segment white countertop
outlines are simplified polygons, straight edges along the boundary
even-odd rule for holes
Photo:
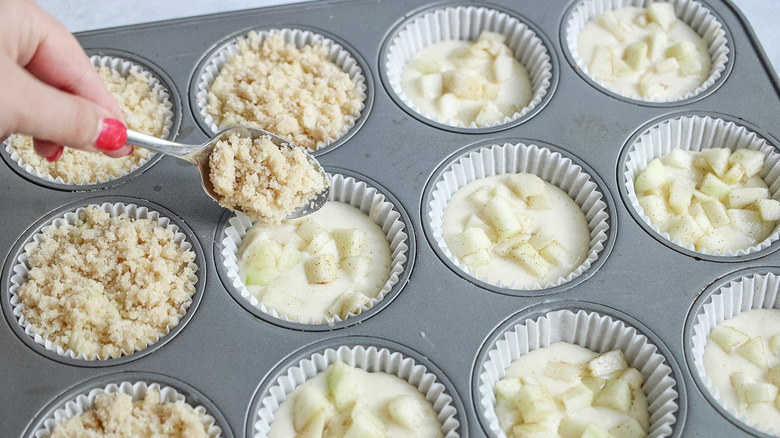
[[[138,0],[134,1],[106,0],[81,3],[84,7],[79,8],[77,2],[58,0],[36,0],[41,6],[65,24],[68,29],[74,32],[127,25],[221,12],[301,2],[301,0],[224,0],[220,1],[206,0]],[[780,16],[780,0],[732,0],[748,18],[776,71],[780,65],[780,28],[777,24]]]

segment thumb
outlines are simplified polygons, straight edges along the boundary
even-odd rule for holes
[[[51,142],[65,145],[92,152],[112,151],[124,156],[129,146],[125,146],[126,136],[126,127],[119,121],[112,118],[112,114],[104,108],[85,98],[65,92],[40,81],[25,70],[14,66],[7,76],[10,83],[16,84],[9,91],[8,102],[26,102],[16,107],[14,112],[9,115],[16,119],[11,122],[18,132]]]

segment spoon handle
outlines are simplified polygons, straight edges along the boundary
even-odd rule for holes
[[[170,141],[131,130],[127,130],[127,143],[142,147],[189,161],[189,155],[194,151],[200,147],[200,145],[188,145]]]

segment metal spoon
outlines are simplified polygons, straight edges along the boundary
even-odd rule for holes
[[[187,161],[196,165],[199,171],[203,188],[209,196],[219,202],[221,196],[215,192],[210,177],[210,163],[209,158],[216,143],[222,140],[226,140],[235,133],[242,137],[255,139],[267,135],[273,143],[279,147],[299,147],[279,136],[266,131],[254,128],[237,126],[222,130],[209,140],[201,145],[189,145],[165,140],[131,130],[127,130],[127,143],[135,145],[166,154]],[[330,187],[329,182],[323,191],[315,195],[312,199],[305,203],[290,214],[285,218],[290,219],[308,215],[320,209],[328,199]],[[312,165],[327,182],[328,178],[319,162],[306,151],[306,156]]]

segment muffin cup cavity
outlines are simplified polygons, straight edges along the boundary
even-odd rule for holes
[[[719,260],[752,254],[766,250],[780,238],[780,225],[776,226],[767,238],[753,246],[735,251],[711,252],[704,248],[697,251],[693,244],[683,244],[679,239],[671,240],[669,233],[661,231],[657,225],[651,223],[640,204],[634,186],[634,182],[637,176],[653,159],[662,157],[675,148],[696,152],[707,148],[722,147],[733,150],[744,149],[760,150],[767,154],[763,170],[759,174],[769,187],[770,195],[773,199],[780,199],[780,154],[766,139],[735,122],[711,116],[686,115],[660,121],[642,132],[633,142],[628,144],[623,154],[624,158],[619,171],[623,176],[622,187],[627,204],[631,205],[635,219],[660,236],[674,248],[683,248],[697,255],[701,254]]]
[[[696,382],[705,396],[720,413],[751,434],[767,434],[767,436],[778,436],[779,431],[761,427],[738,413],[733,407],[727,408],[712,381],[707,375],[704,365],[704,357],[705,347],[709,340],[709,334],[718,324],[748,310],[759,309],[780,309],[780,272],[777,268],[765,269],[758,268],[739,272],[710,288],[702,294],[692,308],[686,326],[685,341],[686,359]]]
[[[508,291],[549,289],[569,283],[586,273],[599,259],[606,257],[607,247],[612,234],[608,200],[596,179],[582,166],[560,153],[535,144],[505,143],[482,147],[465,153],[459,158],[446,165],[439,176],[433,181],[430,194],[426,199],[427,218],[434,248],[459,270],[479,281]],[[580,208],[584,214],[590,235],[588,252],[585,260],[568,274],[547,284],[536,283],[530,287],[493,281],[488,277],[480,278],[451,252],[443,238],[442,223],[445,209],[454,194],[470,182],[492,176],[522,172],[532,173],[564,191]]]
[[[161,138],[172,139],[175,134],[175,112],[172,93],[153,71],[134,60],[112,55],[91,55],[90,60],[94,68],[108,67],[126,79],[133,72],[139,73],[146,78],[152,93],[162,105],[164,109],[163,129]],[[155,156],[152,152],[146,157],[142,157],[138,162],[131,165],[129,169],[119,170],[105,177],[99,176],[94,178],[87,173],[78,176],[65,179],[61,176],[54,177],[48,173],[43,173],[24,161],[23,157],[12,147],[10,141],[5,141],[4,148],[11,161],[27,174],[46,183],[60,187],[77,188],[87,186],[97,186],[107,184],[138,171],[153,160]]]
[[[201,251],[192,242],[191,233],[182,229],[178,223],[159,213],[153,205],[148,206],[117,202],[106,202],[96,206],[114,217],[124,214],[133,219],[150,219],[159,226],[174,231],[174,241],[182,251],[192,250],[196,255],[196,259],[188,264],[191,271],[187,288],[192,291],[190,299],[179,308],[176,325],[168,325],[165,329],[146,341],[144,346],[130,351],[121,350],[119,355],[115,356],[108,355],[91,358],[82,352],[77,352],[56,344],[34,332],[23,313],[23,305],[17,293],[20,287],[25,283],[29,270],[30,251],[46,239],[44,232],[51,227],[59,227],[66,224],[74,224],[78,219],[80,213],[85,210],[87,205],[83,205],[73,210],[66,211],[62,214],[49,219],[22,244],[9,273],[8,299],[12,316],[25,335],[31,339],[33,346],[44,350],[56,361],[58,356],[69,363],[94,366],[107,365],[134,358],[150,351],[152,346],[165,338],[170,338],[170,333],[179,331],[189,318],[188,312],[194,312],[203,289],[203,282],[198,278],[203,274],[200,265],[203,259]]]
[[[364,313],[375,307],[394,291],[402,287],[410,266],[410,248],[411,242],[409,225],[390,198],[368,183],[351,176],[329,172],[331,186],[328,201],[345,203],[358,209],[382,229],[390,246],[391,264],[387,279],[377,296],[372,299],[356,313],[350,313],[346,321]],[[316,325],[332,327],[345,321],[336,314],[332,320],[325,317],[320,320],[301,321],[298,317],[291,319],[286,315],[280,315],[276,310],[267,307],[249,292],[239,274],[238,261],[238,251],[246,234],[254,223],[242,213],[237,213],[230,218],[222,236],[221,263],[225,271],[228,285],[244,300],[264,314],[283,321],[297,324],[299,328],[306,329],[305,325]]]
[[[342,361],[351,366],[370,372],[380,372],[395,376],[409,383],[422,393],[425,398],[432,406],[442,427],[442,435],[446,438],[456,438],[460,436],[461,425],[455,399],[448,393],[450,389],[432,369],[414,358],[400,352],[384,347],[358,344],[351,346],[342,345],[323,349],[298,361],[292,362],[283,370],[262,390],[255,395],[256,399],[251,407],[247,435],[256,438],[267,437],[271,429],[271,425],[275,418],[275,413],[279,407],[297,387],[325,370],[336,361]]]
[[[308,30],[294,28],[283,28],[279,29],[256,29],[260,43],[271,37],[277,35],[281,37],[284,43],[293,45],[299,48],[309,45],[321,45],[329,51],[329,60],[345,72],[356,85],[356,89],[360,96],[361,106],[358,112],[347,117],[344,124],[336,135],[323,141],[318,141],[314,149],[318,151],[346,139],[347,135],[356,125],[367,110],[369,87],[365,69],[358,60],[343,44],[325,35]],[[198,69],[194,80],[195,84],[193,91],[195,98],[193,113],[203,129],[210,135],[220,131],[215,120],[207,111],[209,89],[222,68],[231,57],[239,53],[238,41],[246,37],[248,31],[243,31],[240,35],[230,38],[212,51]]]
[[[501,11],[484,7],[463,5],[429,10],[415,16],[401,24],[383,49],[380,61],[387,84],[401,104],[425,119],[441,124],[442,129],[454,128],[465,128],[469,130],[497,128],[514,124],[526,120],[541,109],[551,96],[556,74],[553,57],[539,33],[517,18]],[[436,115],[427,113],[415,105],[402,89],[401,83],[404,67],[413,56],[427,46],[447,40],[457,40],[474,41],[483,30],[504,34],[507,38],[506,43],[515,57],[527,70],[532,90],[530,102],[518,111],[487,126],[479,127],[473,122],[467,127],[461,121],[439,120]]]
[[[708,48],[711,59],[711,66],[709,74],[705,81],[695,89],[681,96],[670,98],[665,100],[649,99],[637,95],[621,96],[635,101],[671,104],[691,99],[715,88],[716,83],[720,83],[725,77],[732,61],[730,57],[730,51],[726,28],[713,13],[700,2],[693,0],[672,0],[677,18],[692,28],[703,40]],[[594,78],[588,69],[587,63],[580,57],[578,50],[578,39],[580,33],[588,22],[607,11],[628,7],[635,7],[646,8],[653,0],[579,0],[570,10],[564,19],[562,37],[574,68],[582,75],[590,79],[604,89],[617,95],[608,85]]]
[[[537,312],[513,318],[498,329],[481,353],[474,373],[475,403],[486,431],[492,436],[503,438],[507,437],[500,428],[495,412],[494,384],[506,375],[506,369],[516,360],[528,352],[547,347],[551,344],[561,341],[581,346],[597,353],[601,353],[619,348],[623,351],[628,365],[639,370],[645,378],[643,390],[647,396],[650,418],[650,425],[647,436],[653,438],[679,435],[685,408],[685,399],[678,382],[679,372],[670,367],[667,353],[636,328],[602,310],[581,310],[578,303],[569,308]]]

